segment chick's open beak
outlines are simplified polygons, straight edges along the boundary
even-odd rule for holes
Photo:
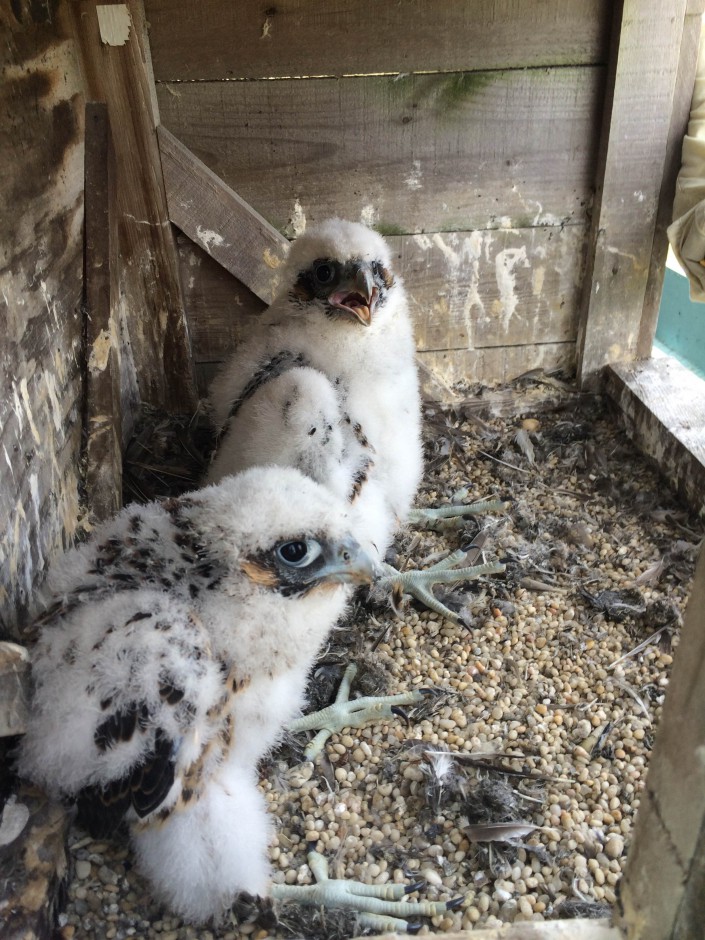
[[[359,584],[372,582],[375,576],[375,568],[372,560],[351,536],[325,544],[323,552],[324,556],[324,565],[316,572],[316,580],[320,582],[350,583]]]
[[[328,299],[330,304],[361,323],[365,326],[369,326],[377,301],[379,292],[375,285],[370,265],[362,261],[356,268],[353,278],[348,279],[339,289],[330,294]]]

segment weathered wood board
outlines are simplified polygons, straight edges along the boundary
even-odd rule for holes
[[[530,369],[572,367],[579,292],[584,250],[584,228],[575,226],[564,228],[539,228],[387,237],[408,292],[418,349],[438,373],[446,381],[506,381]],[[216,368],[253,329],[264,304],[188,238],[179,235],[178,242],[183,287],[201,393]]]
[[[80,47],[85,84],[92,100],[107,102],[111,126],[119,130],[114,136],[121,271],[121,285],[126,324],[140,395],[144,401],[177,411],[189,411],[196,404],[188,333],[178,278],[178,264],[166,207],[147,65],[141,42],[141,4],[135,0],[116,7],[117,20],[104,17],[102,32],[95,0],[67,3],[72,15],[75,35]],[[107,28],[119,24],[113,36]]]
[[[554,225],[585,222],[591,201],[602,98],[603,66],[463,73],[290,81],[158,83],[157,90],[162,123],[213,171],[282,233],[295,236],[307,224],[334,215],[367,221],[392,234]]]
[[[52,557],[69,543],[76,528],[79,510],[79,459],[81,440],[81,378],[80,374],[83,195],[83,104],[76,50],[59,4],[20,4],[2,0],[0,7],[2,81],[0,85],[0,149],[4,155],[0,183],[0,381],[4,392],[0,399],[0,630],[12,636],[32,597],[32,591]]]
[[[276,289],[276,272],[286,260],[289,248],[287,240],[246,203],[165,128],[159,126],[158,135],[169,217],[178,227],[266,303],[271,303]]]
[[[563,229],[555,227],[447,233],[389,237],[408,291],[418,349],[424,351],[563,343],[575,340],[580,289],[584,263],[585,230],[583,226],[567,226]]]
[[[665,173],[674,96],[676,89],[687,0],[627,0],[615,6],[615,53],[612,60],[597,176],[597,191],[593,216],[579,336],[579,379],[589,386],[596,385],[600,371],[607,363],[635,358],[637,348],[653,249],[660,193]]]
[[[86,324],[85,493],[92,515],[98,522],[107,519],[122,507],[122,420],[118,316],[117,227],[114,154],[107,107],[104,103],[89,103],[86,107],[85,182],[85,240],[84,285]]]
[[[602,63],[606,62],[610,0],[563,0],[559,3],[538,3],[534,0],[492,0],[488,2],[461,3],[456,0],[350,0],[343,4],[332,4],[327,0],[285,0],[268,6],[256,0],[238,0],[237,4],[213,0],[145,0],[156,81],[179,81],[410,72],[417,71],[456,71]]]
[[[705,840],[705,727],[703,720],[705,709],[705,549],[701,549],[691,594],[647,776],[625,874],[621,886],[622,923],[629,940],[688,940],[702,935],[703,892],[703,844]]]
[[[179,255],[181,278],[189,321],[194,359],[197,366],[204,363],[220,363],[256,327],[259,316],[266,305],[196,244],[182,234],[177,234],[177,244]]]

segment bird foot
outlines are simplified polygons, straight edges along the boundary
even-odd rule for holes
[[[465,517],[484,513],[505,511],[512,505],[508,501],[497,499],[480,501],[470,504],[451,504],[433,508],[412,508],[407,515],[407,521],[412,524],[423,525],[432,528],[445,521],[460,519]]]
[[[470,552],[460,548],[443,560],[426,569],[401,572],[386,563],[382,565],[383,574],[375,580],[375,588],[391,588],[395,594],[409,593],[431,610],[454,622],[459,622],[459,616],[439,601],[431,591],[432,586],[471,580],[485,575],[502,573],[505,569],[505,565],[498,563],[489,563],[467,567],[463,567],[470,557]]]
[[[309,742],[304,752],[305,760],[312,761],[319,755],[330,735],[347,727],[358,728],[371,721],[378,721],[400,715],[405,717],[401,707],[417,704],[425,700],[426,696],[433,694],[429,689],[419,690],[388,696],[367,696],[352,700],[349,699],[351,685],[357,670],[356,664],[351,664],[346,669],[334,703],[326,708],[303,716],[287,725],[287,731],[295,733],[312,730],[318,730],[318,734]]]
[[[359,922],[362,927],[375,929],[379,933],[401,931],[415,934],[421,927],[420,923],[410,922],[405,918],[432,917],[456,909],[463,903],[463,897],[444,902],[423,901],[409,902],[401,899],[424,886],[423,881],[408,885],[393,883],[370,885],[358,881],[329,878],[327,860],[321,855],[313,850],[308,855],[308,864],[316,880],[316,885],[298,885],[272,884],[271,894],[275,900],[296,902],[304,905],[353,910],[359,912]]]

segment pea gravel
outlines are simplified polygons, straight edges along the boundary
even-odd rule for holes
[[[426,566],[486,530],[485,558],[506,562],[505,574],[458,587],[442,596],[467,624],[455,624],[405,601],[398,617],[386,600],[360,598],[346,623],[336,630],[311,683],[310,698],[316,708],[330,701],[346,663],[355,659],[361,669],[353,694],[432,687],[439,693],[407,717],[332,736],[316,765],[300,761],[305,737],[291,738],[262,767],[261,787],[278,831],[270,852],[275,881],[308,884],[307,850],[314,847],[330,860],[331,875],[378,882],[426,879],[420,895],[432,899],[465,896],[462,908],[426,922],[422,934],[567,916],[603,916],[615,904],[703,527],[671,495],[657,473],[627,442],[604,402],[567,393],[553,397],[554,410],[512,412],[504,396],[501,416],[478,410],[470,391],[453,410],[426,406],[427,470],[418,504],[431,506],[496,496],[512,501],[507,511],[439,531],[405,530],[397,539],[395,562],[405,567]],[[252,921],[206,930],[187,927],[151,900],[149,888],[133,867],[125,839],[98,843],[74,828],[69,839],[73,870],[62,927],[63,938],[155,938],[173,940],[301,935],[332,938],[351,936],[356,928],[350,916],[300,911],[289,904],[275,930]],[[466,827],[505,822],[537,827],[508,841],[471,841]]]

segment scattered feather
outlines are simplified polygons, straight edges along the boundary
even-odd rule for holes
[[[541,827],[518,821],[499,823],[487,823],[464,826],[463,831],[471,842],[506,842],[525,837]]]
[[[524,455],[529,463],[532,467],[535,463],[535,449],[531,440],[529,431],[523,428],[514,433],[514,442]]]

